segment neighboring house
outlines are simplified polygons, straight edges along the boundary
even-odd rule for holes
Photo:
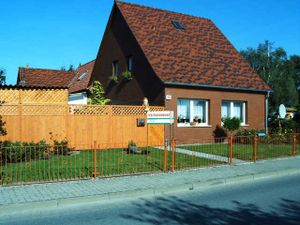
[[[87,95],[88,87],[95,60],[92,61],[78,67],[75,71],[53,70],[48,69],[26,68],[19,68],[17,81],[17,85],[27,86],[34,87],[68,87],[69,93],[68,104],[87,104]]]
[[[254,72],[246,61],[211,20],[123,2],[115,1],[98,54],[90,82],[97,79],[102,83],[106,91],[106,96],[112,100],[111,104],[118,104],[141,105],[144,97],[148,98],[150,105],[156,105],[165,106],[165,110],[174,110],[176,118],[174,129],[176,140],[184,142],[206,137],[210,138],[217,124],[221,124],[221,117],[238,117],[242,122],[242,128],[255,128],[259,130],[266,128],[267,98],[270,88],[261,78],[258,74]],[[127,70],[131,71],[133,75],[133,80],[126,80],[122,78],[122,73]],[[111,79],[112,74],[117,78],[117,83]]]

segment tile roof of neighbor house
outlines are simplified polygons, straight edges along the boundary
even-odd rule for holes
[[[87,89],[88,85],[94,65],[95,60],[78,67],[75,71],[52,70],[48,69],[26,68],[19,68],[18,79],[17,83],[20,84],[23,79],[25,82],[23,85],[27,87],[68,87],[70,93],[78,92]],[[85,72],[86,72],[85,76],[81,79],[77,79]]]
[[[69,82],[72,78],[74,75],[74,73],[69,71],[55,70],[46,69],[30,68],[19,68],[18,77],[18,84],[20,84],[20,81],[24,80],[25,82],[24,86],[43,87],[67,87]]]
[[[75,76],[73,78],[70,82],[69,88],[69,92],[72,93],[88,89],[89,83],[94,66],[95,62],[95,60],[93,60],[77,68],[75,72]]]
[[[263,91],[270,90],[270,88],[257,73],[255,73],[247,62],[233,46],[220,30],[216,26],[211,20],[153,8],[127,3],[116,1],[116,5],[119,9],[153,69],[162,82],[167,84],[188,85],[237,89],[254,90]],[[182,24],[184,30],[176,29],[171,21],[177,21]]]

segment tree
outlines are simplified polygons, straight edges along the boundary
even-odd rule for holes
[[[90,97],[88,101],[89,104],[105,105],[109,103],[111,100],[105,97],[105,92],[103,87],[99,81],[94,81],[92,86],[89,90]]]
[[[70,63],[68,71],[74,71],[75,70],[73,65],[71,64]]]
[[[296,71],[295,62],[298,62],[298,59],[295,55],[294,60],[288,59],[286,51],[282,48],[274,48],[274,43],[269,41],[265,41],[264,43],[258,45],[257,49],[251,48],[247,48],[246,50],[242,50],[241,53],[251,65],[254,71],[258,73],[266,83],[270,86],[273,91],[270,97],[269,102],[269,113],[272,114],[276,113],[278,110],[278,106],[282,103],[290,107],[296,107],[298,104],[298,94],[296,86],[297,82],[295,78],[298,76]]]
[[[6,83],[6,74],[5,70],[1,68],[0,71],[0,85],[5,85]]]

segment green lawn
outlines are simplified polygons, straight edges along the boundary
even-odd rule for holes
[[[83,151],[78,151],[79,154],[73,154],[69,156],[65,156],[49,155],[46,160],[33,160],[25,162],[14,163],[10,163],[0,166],[0,179],[2,184],[8,184],[37,182],[54,181],[78,179],[89,178],[93,176],[94,164],[94,151],[85,150]],[[102,177],[109,176],[124,175],[142,173],[159,172],[163,171],[164,155],[164,151],[160,149],[148,147],[150,148],[139,148],[141,153],[139,154],[128,153],[126,149],[114,149],[98,150],[97,152],[96,163],[97,175]],[[222,163],[217,161],[176,153],[175,162],[175,169],[180,169],[210,166]],[[171,152],[168,152],[168,169],[171,169]]]
[[[292,145],[281,145],[267,144],[263,144],[259,143],[257,153],[257,159],[265,159],[283,157],[291,156],[292,150]],[[177,148],[187,149],[188,150],[200,152],[214,155],[218,155],[228,157],[229,153],[228,143],[219,143],[217,144],[209,144],[189,145],[177,146]],[[253,161],[254,157],[253,156],[253,144],[233,144],[233,158],[249,161]],[[299,155],[300,145],[297,145],[297,152]]]

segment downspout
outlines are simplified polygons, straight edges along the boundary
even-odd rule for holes
[[[266,112],[265,119],[265,123],[266,127],[265,128],[266,134],[268,134],[268,102],[270,95],[270,91],[268,91],[266,96],[265,103]]]

